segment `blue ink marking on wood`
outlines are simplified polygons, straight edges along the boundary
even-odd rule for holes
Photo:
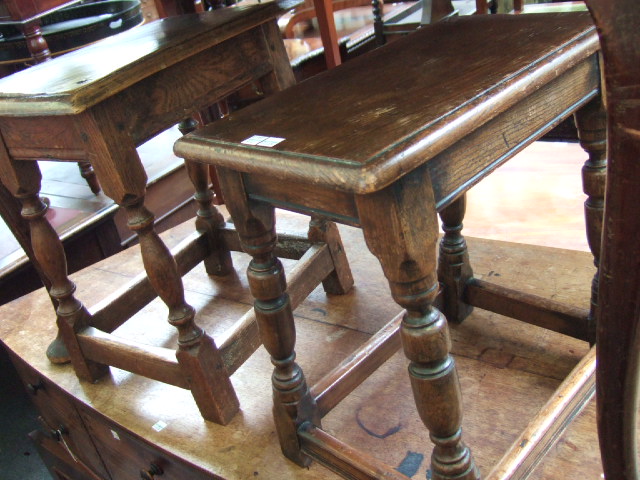
[[[406,475],[408,477],[412,477],[417,473],[424,458],[424,455],[414,452],[408,451],[405,457],[400,464],[396,469],[399,473]]]

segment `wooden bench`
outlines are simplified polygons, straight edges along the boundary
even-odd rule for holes
[[[177,141],[174,149],[180,157],[217,166],[223,191],[245,250],[255,257],[248,271],[262,340],[272,357],[275,421],[284,455],[303,466],[313,457],[349,478],[407,478],[321,430],[321,419],[392,353],[398,331],[410,362],[409,373],[418,410],[435,446],[432,459],[433,478],[476,479],[479,475],[471,454],[461,437],[462,409],[458,380],[450,346],[447,322],[436,306],[440,304],[448,321],[461,322],[474,305],[586,340],[592,339],[589,308],[570,308],[553,301],[495,286],[473,278],[462,230],[466,191],[514,155],[570,115],[576,112],[583,145],[591,154],[585,170],[590,238],[598,239],[603,189],[605,132],[603,111],[599,96],[598,38],[588,14],[554,14],[534,16],[479,16],[448,19],[302,83]],[[274,206],[361,227],[368,247],[380,261],[394,300],[407,310],[330,374],[310,388],[295,360],[294,324],[283,275],[274,256]],[[586,380],[570,395],[560,394],[554,420],[533,440],[527,439],[527,451],[538,456],[546,443],[593,390]],[[438,212],[442,216],[444,235],[437,260]],[[486,38],[505,48],[486,49]],[[519,456],[523,445],[513,447]],[[518,468],[523,460],[515,454]]]
[[[259,346],[255,324],[251,313],[241,319],[220,352],[215,343],[194,321],[195,310],[185,301],[181,275],[204,259],[209,275],[223,275],[232,271],[229,249],[239,248],[234,230],[224,227],[224,217],[213,207],[207,168],[189,162],[187,166],[199,206],[196,233],[170,253],[154,229],[154,216],[144,205],[147,178],[135,146],[231,93],[254,82],[267,94],[291,85],[293,77],[275,19],[288,6],[270,3],[226,9],[218,12],[180,16],[151,23],[0,80],[0,179],[22,203],[22,216],[29,221],[34,256],[51,283],[50,294],[57,306],[57,320],[60,336],[46,352],[52,362],[70,361],[80,379],[94,381],[106,373],[110,365],[191,390],[204,418],[224,424],[238,411],[238,401],[228,376]],[[128,284],[114,286],[113,294],[88,311],[75,295],[75,285],[68,279],[65,258],[59,238],[44,216],[48,208],[39,195],[41,175],[36,160],[90,161],[106,194],[126,211],[129,227],[139,238],[146,272]],[[334,292],[349,288],[351,279],[335,228],[317,221],[312,228],[312,243],[305,238],[290,238],[282,245],[283,255],[301,259],[301,299],[321,281]],[[155,297],[159,295],[169,308],[169,322],[178,329],[178,351],[130,342],[110,334]],[[335,275],[334,261],[343,260],[341,277]],[[185,131],[194,127],[192,122],[182,124]],[[329,239],[329,247],[319,241]]]

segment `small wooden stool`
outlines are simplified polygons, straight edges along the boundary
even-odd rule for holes
[[[199,206],[196,233],[171,254],[153,228],[154,215],[144,207],[146,176],[135,146],[241,87],[257,81],[266,95],[295,83],[275,20],[282,11],[275,2],[196,15],[187,15],[154,22],[0,80],[0,179],[22,203],[22,216],[29,221],[33,253],[51,284],[50,294],[57,304],[57,321],[61,337],[46,352],[53,362],[71,361],[78,377],[92,382],[108,372],[108,364],[191,390],[204,418],[223,424],[228,422],[238,409],[238,401],[228,376],[260,345],[252,313],[241,319],[220,350],[206,333],[194,323],[195,310],[185,302],[181,275],[204,259],[209,275],[225,275],[231,268],[229,249],[240,248],[234,230],[224,227],[224,220],[212,203],[206,166],[187,163]],[[129,227],[139,236],[146,273],[116,291],[89,312],[75,296],[75,286],[67,277],[66,263],[60,240],[44,217],[47,207],[39,197],[41,175],[36,160],[90,161],[107,195],[127,211]],[[335,227],[319,220],[311,228],[311,240],[290,237],[281,249],[285,256],[300,258],[301,291],[297,298],[303,298],[321,281],[336,294],[351,287],[351,278]],[[158,295],[169,307],[169,321],[179,331],[177,361],[172,350],[127,342],[109,334]],[[334,260],[341,263],[339,275],[334,271]]]
[[[475,305],[586,340],[590,338],[589,309],[570,308],[549,300],[498,287],[473,278],[462,230],[466,191],[509,158],[576,111],[584,145],[591,155],[585,173],[589,213],[601,206],[605,135],[603,110],[599,98],[598,39],[588,14],[554,14],[534,16],[481,16],[447,19],[302,83],[177,141],[174,151],[185,158],[217,166],[225,196],[245,250],[255,257],[248,270],[262,339],[272,358],[275,421],[284,455],[303,466],[313,457],[349,478],[406,478],[398,472],[321,431],[321,418],[393,353],[399,335],[410,363],[409,371],[417,407],[435,445],[431,465],[434,479],[476,479],[479,475],[470,452],[461,439],[461,396],[445,318],[435,306],[440,304],[449,321],[461,322]],[[379,258],[396,302],[408,310],[336,369],[309,389],[300,367],[295,363],[293,318],[286,293],[284,276],[273,252],[275,242],[273,212],[275,206],[361,227],[369,249]],[[438,236],[437,211],[441,214],[445,233],[436,262]],[[497,51],[486,50],[486,37],[509,46]],[[574,411],[570,409],[557,418],[556,431]],[[590,222],[589,231],[599,232],[598,222]]]

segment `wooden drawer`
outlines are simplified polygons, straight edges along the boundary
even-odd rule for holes
[[[36,446],[39,454],[54,480],[100,480],[100,478],[77,462],[73,461],[60,442],[56,441],[39,430],[36,430],[28,434]]]
[[[39,412],[44,435],[51,438],[48,444],[57,443],[60,448],[55,449],[67,462],[84,464],[96,474],[98,478],[111,479],[92,441],[75,406],[64,391],[37,372],[9,351],[9,355],[29,393],[30,397]],[[80,462],[73,460],[74,455]]]
[[[81,409],[80,414],[104,461],[113,479],[143,478],[148,480],[155,478],[159,480],[208,480],[221,478],[151,444],[118,425],[101,416],[94,411]]]

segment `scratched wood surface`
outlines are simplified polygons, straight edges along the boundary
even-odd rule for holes
[[[241,402],[241,411],[226,428],[203,421],[189,392],[114,369],[96,384],[79,383],[70,367],[53,367],[43,353],[55,330],[48,297],[39,291],[1,308],[0,338],[12,350],[75,397],[140,436],[224,478],[335,479],[335,475],[317,463],[304,470],[282,458],[271,419],[270,364],[265,350],[260,350],[231,377]],[[587,344],[478,310],[460,326],[453,326],[453,349],[460,373],[465,409],[463,428],[482,472],[486,473],[588,348]],[[399,307],[392,301],[379,266],[365,248],[359,229],[340,227],[357,285],[350,295],[328,297],[318,288],[295,312],[298,332],[297,355],[311,385],[398,312]],[[388,462],[413,478],[425,479],[431,445],[413,405],[403,354],[397,354],[322,421],[326,431]],[[576,305],[586,305],[593,268],[589,253],[475,239],[468,240],[475,273],[483,278]],[[185,277],[186,298],[198,311],[198,321],[216,338],[250,306],[244,274],[248,258],[235,253],[236,274],[224,279],[210,279],[200,266]],[[534,474],[534,479],[563,478],[569,467],[573,478],[600,478],[600,474],[593,408],[588,407]],[[135,247],[73,275],[78,284],[78,296],[90,306],[142,269]],[[165,306],[156,300],[116,333],[155,345],[172,347],[176,342],[174,329],[165,323]],[[279,214],[279,229],[305,231],[305,220],[293,214]],[[165,234],[168,244],[176,243],[193,226],[186,224]],[[168,426],[158,433],[151,428],[160,419]],[[289,270],[293,262],[284,262]]]

